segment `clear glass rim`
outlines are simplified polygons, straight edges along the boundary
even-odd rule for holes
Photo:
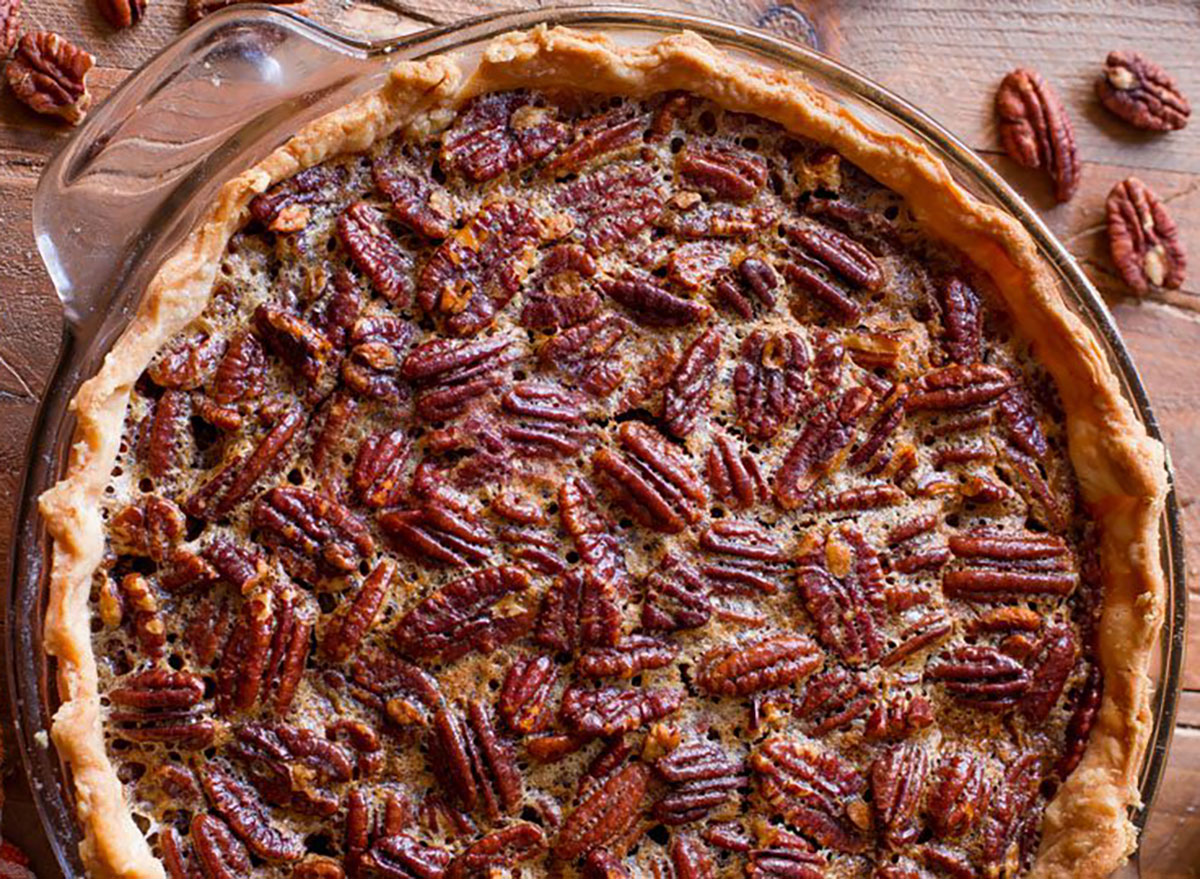
[[[965,176],[1023,224],[1043,257],[1052,265],[1070,300],[1098,336],[1140,420],[1154,439],[1163,438],[1143,383],[1106,304],[1072,256],[1014,190],[974,152],[925,113],[857,72],[820,52],[746,26],[730,24],[702,16],[617,5],[559,6],[519,12],[496,12],[384,40],[350,38],[279,5],[245,4],[220,11],[196,27],[211,31],[240,19],[280,16],[318,42],[368,57],[405,53],[405,57],[420,58],[477,45],[494,36],[543,24],[595,28],[605,27],[664,32],[686,29],[712,40],[821,77],[909,128],[956,172]],[[65,876],[83,875],[74,842],[56,829],[74,827],[73,798],[52,748],[41,739],[55,683],[42,649],[40,594],[36,588],[47,566],[47,537],[36,513],[37,496],[61,474],[63,448],[55,448],[69,403],[81,378],[73,368],[88,340],[67,322],[64,327],[62,352],[34,419],[14,523],[10,557],[8,679],[21,758],[43,826]],[[1142,831],[1163,778],[1179,700],[1186,634],[1187,600],[1184,540],[1173,469],[1168,455],[1168,492],[1161,530],[1161,552],[1168,589],[1165,626],[1161,639],[1162,680],[1156,691],[1152,737],[1139,776],[1141,803],[1131,816]],[[173,41],[115,90],[94,115],[140,85],[139,75],[175,47]],[[77,136],[66,143],[59,156],[67,152]]]

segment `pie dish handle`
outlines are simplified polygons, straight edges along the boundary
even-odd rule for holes
[[[195,223],[198,212],[227,178],[252,165],[305,122],[345,103],[348,96],[374,87],[399,53],[333,33],[297,15],[279,9],[235,7],[216,14],[193,26],[127,79],[89,115],[44,170],[33,199],[33,222],[36,245],[63,305],[68,332],[87,346],[125,325],[136,303],[136,292],[144,287],[161,261]]]

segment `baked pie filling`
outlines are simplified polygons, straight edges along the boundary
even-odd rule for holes
[[[105,559],[92,580],[92,633],[108,752],[135,820],[172,879],[258,877],[831,877],[1014,876],[1026,870],[1038,846],[1044,808],[1083,755],[1103,691],[1093,647],[1102,594],[1095,530],[1078,497],[1057,394],[982,270],[919,224],[905,201],[826,146],[679,90],[637,100],[551,89],[488,92],[429,125],[405,127],[364,151],[310,166],[257,196],[221,259],[206,309],[156,355],[133,388],[116,465],[103,492]]]

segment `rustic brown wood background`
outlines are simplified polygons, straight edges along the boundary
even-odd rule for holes
[[[1140,135],[1105,113],[1093,97],[1093,81],[1105,55],[1112,48],[1138,48],[1172,71],[1194,102],[1200,103],[1200,9],[1195,0],[1129,3],[1118,0],[1030,0],[1000,4],[958,0],[857,0],[770,5],[762,0],[655,0],[655,5],[678,7],[739,23],[757,24],[833,55],[921,107],[962,138],[1020,190],[1079,259],[1109,302],[1143,375],[1174,456],[1189,542],[1192,656],[1166,781],[1143,844],[1141,867],[1147,877],[1200,877],[1200,504],[1200,365],[1200,118],[1187,130],[1165,136]],[[5,92],[0,98],[0,535],[8,535],[30,422],[60,345],[60,307],[32,244],[30,198],[44,163],[69,133],[61,126],[33,115]],[[1017,65],[1037,68],[1057,88],[1074,118],[1084,167],[1082,187],[1069,205],[1055,206],[1042,176],[1019,169],[999,152],[991,114],[992,94],[1002,76]],[[1175,217],[1193,256],[1192,276],[1182,291],[1140,302],[1124,297],[1106,251],[1102,203],[1113,183],[1135,173],[1158,192]],[[26,30],[54,30],[90,50],[98,59],[90,80],[98,100],[185,26],[184,0],[150,0],[147,17],[137,27],[116,33],[101,19],[90,0],[25,0],[23,23]],[[517,0],[305,0],[308,14],[350,35],[378,37],[396,35],[502,8],[529,8]],[[10,748],[3,833],[32,852],[41,877],[57,876],[30,805],[29,792]],[[0,537],[0,571],[14,549]]]

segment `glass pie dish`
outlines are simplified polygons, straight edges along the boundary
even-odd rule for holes
[[[82,378],[92,374],[131,315],[148,280],[191,227],[221,184],[265,155],[301,126],[379,83],[394,61],[453,52],[467,68],[488,40],[501,33],[545,23],[604,31],[621,43],[640,44],[685,27],[698,32],[737,58],[802,71],[815,86],[877,130],[902,133],[920,142],[946,162],[962,186],[984,202],[1009,211],[1023,223],[1070,301],[1104,346],[1126,394],[1152,437],[1159,434],[1140,382],[1105,307],[1068,254],[1024,204],[969,151],[919,112],[843,67],[816,54],[751,31],[691,17],[596,7],[493,16],[380,43],[348,41],[285,11],[240,9],[215,17],[187,33],[134,76],[93,115],[46,170],[34,201],[36,243],[66,308],[64,354],[38,417],[17,528],[11,615],[10,667],[22,752],[42,818],[65,873],[79,876],[73,806],[64,773],[44,734],[56,704],[53,663],[45,658],[41,638],[46,586],[46,537],[34,514],[34,499],[60,475],[73,427],[67,405]],[[1141,776],[1142,803],[1150,804],[1162,772],[1177,697],[1185,608],[1181,537],[1172,496],[1162,528],[1162,562],[1169,587],[1167,628],[1156,673],[1153,740]],[[1143,804],[1136,821],[1143,825],[1148,805]]]

